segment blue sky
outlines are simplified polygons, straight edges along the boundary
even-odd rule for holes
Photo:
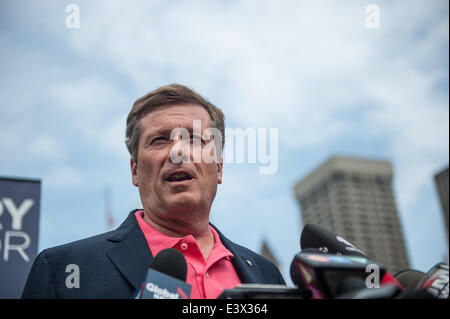
[[[394,189],[412,268],[426,271],[445,256],[448,250],[433,175],[449,163],[448,26],[448,1],[284,1],[0,1],[0,176],[41,178],[42,190],[39,250],[104,232],[106,227],[103,198],[104,186],[111,188],[112,208],[117,224],[134,208],[140,206],[138,191],[131,183],[128,154],[124,142],[126,116],[136,98],[162,85],[176,83],[188,85],[222,108],[226,116],[226,126],[232,128],[278,128],[278,172],[272,175],[259,175],[258,164],[225,164],[224,183],[220,185],[210,218],[231,240],[258,251],[264,238],[280,261],[285,278],[290,282],[288,269],[293,256],[298,251],[301,226],[300,210],[294,196],[293,185],[333,154],[380,158],[392,161],[394,168]],[[368,3],[376,3],[380,10],[380,29],[367,29],[365,8]],[[72,2],[80,8],[80,29],[67,29],[65,8]]]

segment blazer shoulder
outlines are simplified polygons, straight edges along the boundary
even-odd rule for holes
[[[97,235],[86,238],[68,243],[45,249],[42,251],[47,257],[51,259],[57,256],[61,257],[64,256],[73,254],[79,256],[85,252],[103,251],[108,249],[111,244],[108,240],[112,232],[108,232],[101,234]]]
[[[134,218],[134,215],[130,214],[127,219],[117,229],[107,232],[82,239],[68,243],[45,249],[44,251],[50,261],[57,257],[62,257],[75,256],[80,257],[86,254],[91,256],[109,251],[118,242],[122,240],[138,229],[136,229],[138,225]]]
[[[51,268],[48,262],[47,256],[45,251],[41,251],[37,256],[34,261],[22,293],[21,298],[29,299],[30,298],[56,298],[54,281]]]
[[[129,242],[132,248],[141,240],[137,223],[131,213],[126,221],[115,230],[42,250],[35,259],[31,268],[22,296],[24,298],[97,298],[101,296],[127,296],[130,292],[131,287],[121,272],[117,270],[117,258],[115,264],[111,257],[112,252],[117,257],[117,252],[124,250],[124,244],[120,241]],[[67,285],[67,279],[73,273],[79,276],[80,289],[70,289]],[[137,251],[130,251],[132,257]]]

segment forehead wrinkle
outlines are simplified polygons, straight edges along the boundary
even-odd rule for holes
[[[180,120],[183,121],[187,120],[191,122],[191,124],[193,120],[201,120],[203,123],[206,119],[209,125],[211,121],[211,117],[209,113],[206,109],[199,105],[195,104],[174,104],[176,105],[162,106],[149,113],[148,115],[153,113],[157,117],[161,117],[162,115],[165,117],[172,117],[176,120]]]
[[[207,128],[211,125],[211,121],[209,117],[203,118],[200,116],[196,116],[193,118],[186,114],[179,113],[181,114],[166,114],[163,116],[159,114],[155,114],[156,116],[150,118],[146,118],[142,119],[146,122],[147,129],[150,129],[155,132],[160,132],[169,131],[174,128],[185,128],[191,132],[194,126],[194,121],[200,121],[203,129]]]

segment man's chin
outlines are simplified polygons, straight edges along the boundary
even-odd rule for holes
[[[173,211],[174,210],[189,210],[196,209],[199,205],[199,201],[197,197],[193,194],[189,192],[184,192],[180,193],[174,194],[169,197],[166,202],[168,207]]]

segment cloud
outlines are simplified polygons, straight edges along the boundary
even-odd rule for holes
[[[45,186],[54,191],[56,190],[67,189],[73,190],[85,186],[86,179],[82,175],[80,171],[75,168],[68,166],[59,166],[51,169],[45,174],[42,179],[45,184]]]
[[[187,84],[225,110],[228,127],[279,128],[280,169],[274,176],[257,177],[257,164],[230,169],[220,194],[224,198],[216,207],[226,213],[226,206],[247,201],[243,210],[237,204],[230,213],[237,218],[245,214],[249,221],[261,218],[260,224],[277,222],[269,212],[281,206],[290,211],[294,208],[280,192],[288,193],[295,174],[306,169],[305,163],[329,150],[343,151],[345,144],[354,143],[393,161],[396,176],[395,183],[401,213],[406,216],[416,209],[418,200],[433,200],[417,196],[432,185],[432,173],[448,162],[448,2],[398,1],[380,1],[381,29],[368,29],[365,25],[367,2],[295,1],[256,1],[198,2],[180,1],[170,4],[165,1],[116,1],[113,5],[105,1],[79,1],[81,29],[66,29],[64,5],[46,1],[30,4],[25,7],[9,5],[2,17],[10,21],[0,33],[2,64],[10,76],[0,75],[1,128],[0,147],[13,155],[14,161],[1,156],[3,168],[18,171],[29,164],[20,154],[23,145],[26,155],[45,166],[45,160],[56,154],[53,170],[40,168],[56,188],[65,176],[69,185],[76,186],[88,180],[95,185],[114,178],[97,168],[101,162],[104,170],[121,166],[128,155],[123,142],[126,115],[136,98],[161,85],[174,82]],[[126,175],[125,170],[116,177],[119,185]],[[374,141],[387,147],[371,150]]]
[[[410,84],[414,79],[408,79],[405,75],[412,74],[420,78],[429,76],[435,82],[440,76],[417,71],[416,60],[423,61],[447,34],[439,24],[421,39],[422,45],[418,45],[413,35],[434,17],[435,7],[424,9],[417,1],[408,6],[381,2],[382,26],[380,30],[370,30],[365,27],[365,5],[352,3],[345,5],[328,2],[287,2],[285,6],[266,2],[248,2],[244,5],[233,2],[227,5],[210,4],[205,2],[203,6],[193,6],[184,1],[170,6],[158,2],[142,5],[130,5],[121,2],[116,6],[99,14],[104,4],[80,4],[84,26],[70,37],[69,42],[76,51],[87,57],[107,59],[129,77],[140,90],[148,90],[165,81],[182,79],[210,96],[220,95],[217,88],[224,83],[228,96],[225,106],[230,120],[238,125],[253,127],[283,127],[283,141],[294,148],[328,142],[354,125],[343,114],[365,112],[364,103],[370,103],[379,96],[371,93],[371,87],[380,92],[390,91],[383,103],[388,103],[394,87],[401,92],[402,104],[393,105],[397,111],[388,128],[395,128],[405,104],[411,104],[407,92],[411,92]],[[386,127],[374,121],[369,129],[381,131]],[[389,52],[393,44],[406,48],[401,51]],[[416,118],[407,124],[411,127],[420,120]],[[429,98],[429,89],[420,97]]]
[[[54,137],[47,135],[40,135],[32,140],[29,147],[29,155],[35,159],[54,160],[64,160],[65,156],[65,151],[62,145]]]
[[[49,97],[52,99],[53,111],[57,113],[62,117],[71,120],[67,123],[92,143],[103,149],[122,156],[126,151],[124,142],[125,138],[125,124],[128,111],[131,107],[131,104],[121,90],[116,87],[115,83],[107,79],[96,77],[90,77],[86,78],[69,80],[54,86],[50,87]]]

